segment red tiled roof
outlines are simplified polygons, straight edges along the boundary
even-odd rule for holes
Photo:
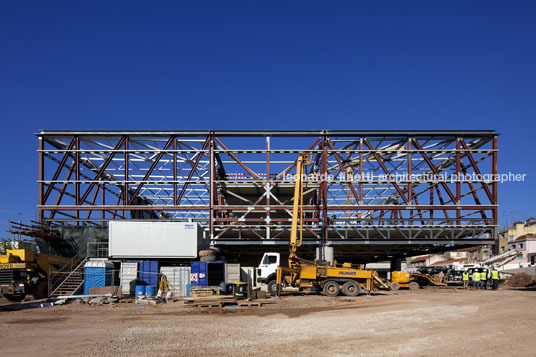
[[[442,265],[451,264],[457,262],[463,261],[466,258],[461,258],[457,259],[452,259],[440,261],[430,264],[430,266]]]
[[[528,238],[536,238],[536,234],[525,234],[527,235],[523,235],[515,239],[515,241],[522,240],[524,240]]]
[[[452,252],[470,252],[477,251],[483,248],[481,247],[483,246],[479,246],[475,247],[466,248],[455,250]]]
[[[424,261],[428,258],[432,256],[430,255],[425,255],[427,256],[418,257],[411,260],[412,263],[417,262]]]

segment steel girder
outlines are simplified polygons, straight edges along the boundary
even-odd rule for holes
[[[379,244],[393,240],[427,240],[432,244],[441,240],[495,239],[497,223],[497,134],[492,131],[148,131],[40,131],[39,137],[39,187],[38,208],[40,222],[48,224],[103,224],[112,219],[163,219],[199,222],[214,243],[230,241],[245,244],[268,244],[287,239],[290,221],[294,163],[300,153],[307,151],[313,153],[313,165],[309,166],[305,202],[304,239],[312,242],[355,244],[371,240]]]

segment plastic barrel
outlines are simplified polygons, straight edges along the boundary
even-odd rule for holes
[[[157,293],[157,287],[154,285],[148,285],[150,286],[146,286],[146,291],[145,293],[147,297],[155,297]]]
[[[144,285],[136,285],[135,290],[135,294],[136,298],[141,297],[145,297],[146,295],[146,286]]]

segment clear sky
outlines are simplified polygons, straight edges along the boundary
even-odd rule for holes
[[[37,199],[37,138],[33,135],[40,129],[393,129],[496,129],[500,134],[499,171],[527,173],[525,183],[507,183],[499,185],[501,222],[536,216],[535,187],[536,41],[536,1],[223,1],[0,1],[0,115],[3,130],[0,149],[3,169],[0,178],[0,237],[4,237],[7,219],[35,219]]]

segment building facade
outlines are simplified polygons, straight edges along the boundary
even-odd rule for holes
[[[510,249],[510,243],[514,241],[518,238],[525,235],[532,234],[536,234],[536,218],[530,217],[524,222],[519,221],[515,222],[512,226],[506,227],[499,231],[497,240],[495,245],[494,254],[502,254]]]

